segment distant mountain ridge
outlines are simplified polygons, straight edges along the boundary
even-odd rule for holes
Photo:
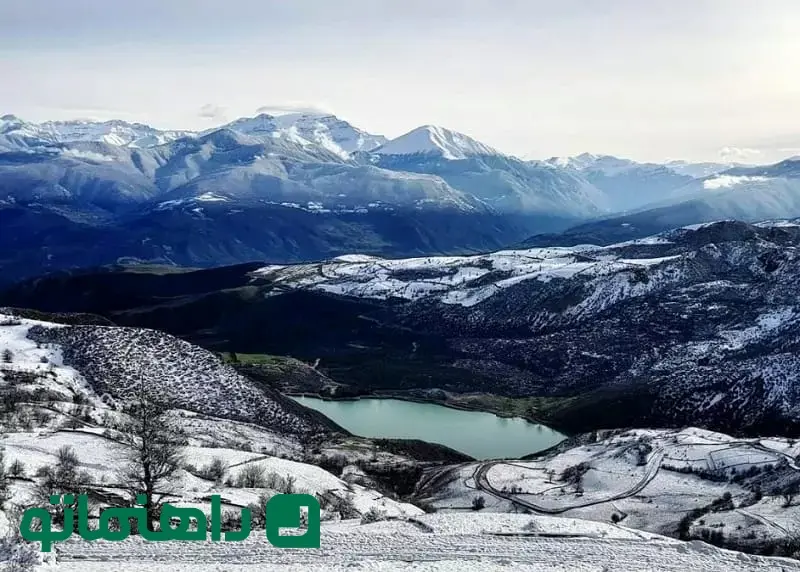
[[[59,121],[47,121],[39,124],[23,120],[13,115],[0,116],[0,150],[19,148],[38,148],[72,142],[100,142],[118,146],[126,146],[135,148],[161,145],[192,134],[190,131],[170,130],[160,130],[141,123],[132,123],[120,120],[98,121],[81,120]]]
[[[501,248],[533,237],[559,232],[583,224],[604,225],[614,213],[635,213],[649,234],[676,226],[725,218],[764,219],[797,216],[796,175],[792,162],[770,167],[736,167],[698,179],[676,171],[690,167],[638,163],[613,157],[584,154],[568,160],[526,161],[502,152],[458,131],[426,124],[392,140],[365,131],[332,115],[319,113],[261,114],[199,133],[159,130],[142,124],[119,121],[57,121],[35,124],[7,114],[0,119],[0,220],[10,231],[0,236],[0,260],[6,281],[78,265],[102,265],[125,261],[196,266],[209,266],[267,259],[282,262],[306,261],[355,252],[385,256],[411,256],[421,254],[460,254]],[[650,214],[637,214],[646,209],[667,209],[670,214],[660,226]],[[555,240],[563,244],[571,241],[570,235]]]
[[[751,167],[736,167],[720,173],[699,179],[693,179],[686,184],[667,192],[659,199],[625,213],[616,213],[582,223],[560,233],[536,235],[522,242],[522,246],[542,246],[592,244],[604,245],[640,238],[681,226],[733,219],[749,222],[800,217],[800,160],[788,159],[774,165]]]

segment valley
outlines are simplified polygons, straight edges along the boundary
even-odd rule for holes
[[[221,494],[225,511],[256,506],[271,495],[297,491],[313,493],[323,506],[324,547],[299,559],[249,544],[236,550],[206,544],[189,550],[163,545],[144,559],[182,567],[295,566],[324,562],[328,570],[366,560],[377,570],[408,560],[433,569],[464,564],[539,570],[585,561],[587,571],[608,568],[613,559],[629,571],[647,554],[664,569],[795,569],[798,556],[796,434],[800,427],[798,265],[800,237],[797,158],[759,167],[730,163],[645,163],[598,154],[525,161],[443,126],[424,125],[393,139],[369,133],[329,114],[260,114],[198,132],[164,131],[125,121],[30,123],[11,115],[0,119],[0,332],[3,447],[0,558],[66,569],[104,569],[108,558],[133,570],[148,548],[135,538],[112,547],[69,541],[48,560],[13,535],[13,520],[54,482],[53,465],[70,477],[57,485],[89,492],[97,506],[124,506],[130,494],[119,458],[129,454],[143,397],[158,410],[182,459],[156,491],[172,503],[207,509],[210,495]]]
[[[420,1],[138,0],[134,2],[0,1],[0,187],[0,572],[354,572],[800,572],[800,81],[796,72],[800,2],[574,2],[457,0]]]
[[[238,374],[230,362],[234,355],[219,356],[156,331],[117,327],[87,315],[39,315],[35,320],[10,313],[0,316],[3,469],[0,484],[7,493],[0,527],[7,536],[15,508],[35,501],[50,467],[58,467],[59,487],[79,486],[100,506],[123,504],[130,488],[120,480],[120,458],[126,459],[135,411],[128,406],[144,388],[167,407],[159,417],[180,440],[181,461],[173,476],[156,490],[173,505],[207,508],[210,494],[222,495],[224,514],[260,503],[265,496],[296,491],[315,493],[323,507],[323,548],[294,556],[250,540],[244,545],[145,546],[137,536],[113,545],[70,539],[46,557],[21,544],[11,559],[64,569],[101,569],[110,561],[136,570],[144,558],[169,562],[174,569],[211,569],[215,566],[299,566],[324,562],[329,570],[359,560],[381,570],[412,558],[432,567],[469,562],[487,569],[511,565],[533,570],[558,569],[557,559],[581,557],[590,570],[614,562],[633,562],[636,554],[668,559],[675,567],[702,566],[706,569],[798,569],[796,540],[797,452],[793,438],[740,439],[696,428],[598,431],[574,436],[546,450],[518,459],[476,461],[449,449],[413,440],[367,439],[353,436],[331,421],[265,387],[263,383]],[[309,384],[322,375],[291,360],[236,354],[236,361],[303,373]]]
[[[795,385],[799,314],[796,298],[798,226],[792,221],[752,224],[722,221],[680,228],[646,238],[604,246],[529,248],[469,256],[387,259],[364,255],[348,255],[318,263],[290,265],[253,264],[178,273],[131,267],[58,273],[22,283],[0,294],[0,305],[54,312],[82,312],[100,315],[118,325],[160,329],[216,352],[292,356],[295,374],[283,375],[273,364],[237,363],[235,368],[284,392],[316,394],[324,397],[391,396],[424,400],[527,418],[568,434],[617,427],[668,427],[691,425],[744,435],[789,435],[797,430],[800,408]]]

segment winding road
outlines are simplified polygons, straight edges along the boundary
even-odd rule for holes
[[[509,501],[517,505],[535,512],[547,514],[559,514],[570,510],[592,506],[626,498],[639,493],[653,480],[658,473],[665,454],[664,449],[657,449],[651,455],[642,478],[633,486],[625,491],[603,498],[561,507],[545,507],[520,498],[513,494],[501,491],[492,486],[488,478],[488,473],[495,465],[506,464],[505,461],[491,461],[480,464],[476,469],[473,475],[476,488],[492,495]]]

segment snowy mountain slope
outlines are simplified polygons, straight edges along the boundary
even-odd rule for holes
[[[774,165],[755,167],[737,167],[718,174],[699,179],[665,193],[660,199],[642,206],[629,213],[611,215],[577,225],[558,235],[532,236],[521,244],[533,246],[563,245],[587,243],[606,244],[644,237],[678,227],[721,220],[734,219],[750,222],[800,217],[800,160],[787,160]]]
[[[532,249],[517,251],[502,251],[485,255],[462,257],[432,257],[392,260],[366,256],[343,256],[322,265],[269,266],[255,273],[281,287],[314,289],[343,295],[382,299],[399,298],[413,301],[433,297],[442,304],[456,304],[466,307],[473,306],[499,293],[504,289],[528,280],[536,280],[545,283],[557,278],[568,279],[576,275],[591,278],[628,272],[671,261],[671,257],[625,259],[611,250],[589,247]]]
[[[344,258],[316,265],[269,266],[255,274],[274,286],[276,293],[299,290],[358,299],[387,301],[375,315],[381,322],[445,339],[458,366],[490,376],[497,370],[497,383],[464,380],[458,391],[488,391],[521,397],[534,395],[583,396],[592,413],[559,418],[589,429],[597,423],[700,423],[719,429],[787,431],[787,426],[800,425],[800,402],[797,349],[800,342],[800,311],[791,286],[798,280],[800,226],[788,223],[753,225],[735,222],[723,222],[677,230],[646,239],[603,247],[537,248],[469,257],[438,257],[398,260]],[[610,421],[592,403],[591,393],[604,390],[615,399],[628,395],[637,405],[616,413],[626,417]]]
[[[682,228],[648,238],[610,245],[519,249],[482,255],[396,259],[352,255],[319,263],[291,265],[273,264],[254,272],[251,266],[238,271],[249,287],[247,296],[221,292],[197,301],[186,295],[170,304],[170,315],[162,315],[158,299],[128,297],[118,301],[102,292],[117,281],[130,292],[125,275],[67,277],[27,282],[3,295],[6,304],[56,311],[100,312],[129,325],[159,327],[200,342],[209,338],[228,340],[234,350],[291,355],[329,364],[334,380],[362,393],[385,389],[425,395],[434,388],[446,391],[442,399],[458,403],[464,393],[492,393],[519,401],[522,411],[559,429],[586,430],[607,426],[696,424],[719,430],[786,434],[800,426],[800,384],[797,353],[800,342],[800,311],[795,294],[800,242],[800,226],[790,220],[752,225],[731,220]],[[194,319],[198,312],[223,311],[231,324]],[[336,316],[323,331],[309,331],[307,324],[322,315]],[[86,288],[94,288],[95,298],[85,297]],[[264,323],[275,324],[276,330],[262,328]]]
[[[79,141],[94,141],[107,143],[112,145],[142,148],[158,146],[193,134],[189,131],[161,130],[139,123],[131,123],[119,120],[113,120],[101,122],[77,120],[71,121],[49,121],[38,124],[39,131],[50,135],[54,141],[65,143]]]
[[[10,197],[21,203],[43,200],[70,203],[79,207],[99,207],[113,211],[138,203],[145,206],[154,199],[156,208],[180,206],[187,200],[208,201],[208,197],[227,199],[234,210],[236,201],[256,200],[274,204],[305,205],[312,202],[328,212],[361,209],[416,207],[428,209],[488,210],[480,201],[447,185],[441,178],[427,174],[404,173],[350,163],[320,146],[303,144],[280,138],[258,138],[224,128],[196,138],[187,138],[151,149],[135,149],[95,142],[74,143],[57,151],[42,152],[37,155],[0,154],[0,185],[7,185]]]
[[[628,170],[636,167],[639,163],[628,159],[620,158],[608,155],[597,155],[589,153],[583,153],[579,155],[568,157],[551,157],[544,162],[563,168],[566,168],[580,171],[588,169],[593,170],[601,170],[608,174]]]
[[[160,149],[160,156],[166,160],[154,173],[159,185],[167,191],[162,197],[161,206],[170,201],[213,195],[230,199],[254,199],[287,206],[316,205],[316,210],[341,211],[418,207],[432,209],[454,209],[468,212],[487,209],[478,200],[448,186],[442,179],[428,174],[400,173],[371,166],[355,165],[320,147],[297,143],[280,137],[263,140],[227,129],[213,132],[195,140],[185,140],[179,149]]]
[[[318,467],[286,457],[297,454],[288,436],[282,444],[269,431],[238,424],[238,443],[226,440],[228,420],[201,417],[187,411],[175,411],[174,422],[184,427],[189,439],[182,451],[186,458],[165,499],[174,505],[210,511],[208,496],[218,493],[223,499],[223,512],[232,511],[282,491],[270,487],[244,488],[235,486],[236,477],[247,468],[259,467],[275,483],[292,476],[295,489],[329,499],[323,509],[322,550],[298,552],[271,549],[258,526],[244,545],[217,543],[143,543],[138,536],[117,543],[88,543],[76,537],[56,545],[46,570],[106,570],[110,562],[128,569],[154,570],[227,569],[243,570],[315,565],[330,569],[367,563],[371,568],[391,570],[412,561],[419,569],[435,563],[436,569],[507,568],[539,570],[570,570],[601,567],[630,571],[647,554],[649,570],[681,570],[690,565],[709,570],[767,570],[779,565],[788,570],[799,568],[795,561],[731,552],[697,542],[688,543],[636,530],[642,524],[635,520],[645,515],[655,523],[676,518],[670,507],[689,507],[691,499],[680,497],[661,511],[646,499],[664,499],[661,486],[670,483],[669,476],[657,476],[643,496],[613,503],[612,510],[625,510],[630,526],[609,523],[606,506],[577,518],[487,512],[503,509],[490,498],[485,511],[452,511],[442,507],[437,514],[423,514],[419,508],[342,479]],[[106,400],[93,401],[91,386],[85,386],[91,402],[80,406],[80,423],[65,429],[77,408],[69,396],[73,389],[64,366],[54,360],[55,382],[39,376],[32,386],[47,382],[49,390],[63,385],[63,398],[51,395],[44,418],[37,402],[18,401],[15,415],[4,417],[5,437],[3,441],[6,462],[22,466],[8,480],[12,494],[8,505],[28,505],[41,469],[55,465],[60,448],[73,447],[81,478],[101,508],[118,501],[126,484],[119,481],[120,453],[114,420],[121,416]],[[565,452],[545,462],[524,462],[493,466],[488,475],[493,484],[518,483],[535,488],[544,477],[538,465],[556,469],[587,457],[592,465],[585,482],[586,495],[601,493],[628,477],[618,471],[625,466],[616,453],[637,446],[644,437],[670,445],[669,436],[650,431],[641,431]],[[718,466],[767,463],[770,456],[754,449],[746,459],[725,436],[686,431],[691,438],[671,445],[673,454],[689,467],[713,455]],[[37,371],[42,354],[57,358],[53,346],[37,347],[19,336],[29,324],[9,325],[1,340],[17,349],[11,364],[0,364],[0,388],[25,388],[8,372]],[[738,501],[742,487],[701,482],[692,496],[699,503],[721,490],[732,490]],[[446,489],[453,507],[472,500],[475,491]],[[217,482],[201,472],[215,460],[221,461],[224,474]],[[786,455],[792,452],[790,444],[773,439],[765,443]],[[333,496],[352,507],[355,513],[340,514]],[[740,534],[751,531],[762,539],[761,525],[749,522]],[[372,510],[379,521],[362,524],[361,517]],[[624,458],[635,472],[636,449]],[[747,509],[758,515],[769,505],[765,502]],[[468,484],[471,465],[454,467],[464,472]],[[13,525],[0,514],[3,532]],[[564,494],[556,501],[570,503],[572,495]],[[695,523],[693,530],[699,537],[703,525]],[[727,513],[715,513],[715,518],[731,518]],[[16,550],[37,550],[22,544]],[[535,476],[523,474],[530,465]]]
[[[360,151],[370,151],[386,142],[385,137],[368,133],[332,115],[305,113],[293,113],[281,115],[271,115],[263,113],[251,118],[240,118],[222,127],[251,136],[263,138],[283,138],[307,146],[313,144],[318,145],[345,159],[352,153]]]
[[[500,152],[462,133],[434,125],[424,125],[394,139],[373,150],[377,155],[407,155],[420,154],[433,155],[446,160],[458,160],[477,155],[502,155]]]
[[[666,166],[679,174],[686,175],[696,178],[702,178],[712,176],[736,167],[744,167],[745,165],[734,163],[725,163],[707,162],[695,163],[679,160],[673,160],[665,163]]]
[[[556,157],[549,159],[546,163],[580,173],[588,181],[606,194],[611,211],[620,211],[633,209],[657,200],[668,193],[692,181],[693,177],[678,171],[667,165],[637,162],[606,155],[594,155],[586,153],[577,156],[562,158]]]
[[[208,353],[181,342],[171,349],[169,340],[153,331],[142,331],[129,352],[103,347],[103,343],[120,344],[120,340],[109,340],[109,332],[131,332],[118,328],[94,326],[98,338],[90,340],[86,329],[81,329],[81,344],[62,346],[51,341],[34,341],[43,328],[57,332],[62,342],[75,337],[71,326],[25,319],[0,313],[0,389],[3,405],[0,415],[3,455],[3,485],[9,493],[0,506],[0,567],[10,565],[5,549],[12,545],[16,551],[37,550],[8,534],[18,524],[19,510],[37,504],[46,469],[56,466],[64,449],[70,448],[76,459],[75,472],[83,490],[87,490],[93,506],[117,506],[129,495],[129,482],[122,480],[125,468],[126,395],[131,383],[138,383],[137,369],[157,378],[148,380],[173,407],[185,403],[194,410],[174,409],[167,413],[171,429],[185,433],[185,442],[177,446],[183,458],[175,476],[157,488],[168,502],[181,506],[198,506],[209,513],[209,495],[220,494],[224,512],[263,502],[262,497],[287,492],[287,486],[326,499],[323,518],[327,521],[343,518],[358,519],[371,511],[383,518],[406,519],[424,514],[421,509],[340,477],[307,462],[306,443],[298,431],[326,429],[299,409],[281,414],[280,405],[268,391],[255,392],[240,378],[201,355]],[[355,462],[364,457],[391,465],[414,463],[412,459],[385,452],[358,438],[345,438],[328,433],[327,448],[346,461]],[[263,476],[259,485],[245,487],[239,478],[245,470]],[[254,424],[234,419],[248,416],[254,409],[271,416],[270,424],[261,415]],[[204,471],[216,461],[222,467],[220,476],[211,477]],[[60,560],[61,545],[47,560],[51,565]],[[98,365],[111,355],[125,363]],[[192,387],[192,381],[206,376],[202,388]],[[81,362],[79,369],[65,365],[65,361]],[[217,384],[227,392],[215,395],[213,384]]]
[[[0,147],[43,147],[72,142],[99,142],[111,145],[136,148],[158,146],[193,134],[188,131],[164,131],[139,123],[131,123],[119,120],[112,120],[103,122],[84,120],[60,121],[48,121],[41,123],[36,123],[25,121],[13,115],[5,115],[0,120]]]
[[[608,204],[607,197],[578,173],[535,162],[526,162],[509,156],[499,155],[470,155],[460,159],[443,160],[440,156],[430,153],[421,153],[405,155],[384,155],[376,153],[367,158],[367,162],[382,168],[396,171],[433,174],[443,179],[452,187],[475,197],[488,205],[497,212],[507,214],[531,214],[535,213],[577,218],[595,216],[606,211]]]
[[[567,157],[552,157],[545,162],[561,167],[581,171],[602,171],[605,175],[612,176],[630,170],[665,167],[680,175],[684,175],[694,178],[701,178],[714,175],[736,167],[745,167],[745,165],[734,163],[712,162],[701,162],[697,163],[683,160],[672,160],[661,163],[642,163],[609,155],[600,155],[589,153],[584,153],[579,155]]]
[[[138,203],[146,202],[158,194],[158,189],[154,182],[137,167],[129,150],[102,143],[80,143],[65,149],[32,150],[27,152],[0,153],[0,193],[14,203],[58,205],[70,204],[85,209],[88,213],[97,208],[113,211]]]
[[[280,432],[301,436],[324,429],[311,417],[298,412],[304,411],[278,394],[259,387],[224,364],[212,353],[157,331],[97,326],[69,326],[3,316],[1,320],[8,325],[0,326],[0,344],[18,358],[15,364],[43,375],[55,374],[54,383],[76,391],[81,388],[97,395],[107,394],[122,403],[135,397],[135,391],[143,385],[170,406],[213,416],[250,422]],[[40,361],[32,368],[26,365],[36,359]]]
[[[490,462],[486,475],[491,486],[511,488],[520,499],[564,508],[624,491],[653,465],[653,478],[639,492],[589,510],[575,509],[565,517],[490,512],[512,510],[495,500],[491,492],[474,490],[474,464],[428,467],[430,471],[453,471],[464,476],[435,491],[440,513],[427,515],[417,507],[351,481],[306,462],[305,449],[291,433],[193,411],[173,409],[169,422],[185,431],[188,440],[180,447],[185,460],[165,492],[167,501],[181,507],[196,507],[209,514],[209,495],[221,495],[223,512],[234,511],[284,491],[290,477],[293,489],[318,496],[323,502],[322,550],[299,553],[271,548],[259,526],[243,545],[219,543],[144,543],[136,535],[120,543],[86,542],[76,537],[57,544],[44,569],[106,570],[111,562],[126,569],[157,570],[210,569],[242,570],[315,565],[329,569],[367,563],[371,568],[391,570],[410,562],[436,564],[436,569],[509,568],[539,570],[611,569],[632,570],[646,555],[649,569],[678,571],[694,565],[706,570],[739,570],[800,569],[796,561],[737,553],[698,542],[688,543],[635,529],[660,528],[676,519],[676,510],[691,510],[731,492],[733,501],[745,503],[747,486],[775,481],[794,469],[780,460],[794,458],[796,446],[790,440],[770,439],[743,441],[694,429],[676,432],[642,430],[604,435],[576,446],[568,443],[543,459],[502,464]],[[58,325],[4,315],[0,317],[0,347],[13,353],[0,361],[0,391],[13,408],[2,410],[3,444],[10,495],[5,508],[30,505],[44,468],[55,465],[64,446],[73,448],[80,481],[100,509],[123,501],[128,483],[120,481],[122,446],[119,439],[125,417],[116,398],[98,395],[99,385],[80,369],[113,353],[115,362],[128,361],[117,369],[131,371],[131,364],[153,363],[167,394],[174,390],[173,378],[184,391],[185,368],[204,369],[230,387],[226,374],[207,363],[144,330],[134,348],[158,351],[158,359],[123,351],[128,340],[107,339],[101,332],[132,330],[111,327]],[[794,508],[780,508],[767,497],[746,508],[751,520],[740,519],[741,529],[731,526],[725,541],[737,538],[769,542],[782,525],[791,531]],[[37,341],[39,326],[63,332],[90,331],[101,336],[98,355],[86,355],[77,369],[65,364],[74,358],[68,354],[88,348]],[[718,472],[776,464],[774,471],[754,472],[754,479],[733,485],[675,472],[679,469],[703,470],[711,461]],[[549,469],[560,479],[560,470],[587,460],[583,497],[576,497],[567,483],[559,496],[546,481]],[[410,461],[368,446],[362,452],[392,466]],[[246,469],[264,474],[263,486],[243,487],[235,481]],[[347,456],[360,446],[357,439],[327,444],[336,454]],[[724,509],[704,517],[734,524],[740,511]],[[485,511],[462,510],[478,493],[488,498]],[[707,525],[699,516],[690,524],[691,538],[702,538]],[[16,525],[10,512],[0,510],[0,533]],[[204,472],[214,462],[220,462],[223,475],[215,479]],[[611,512],[625,514],[623,526],[609,521]],[[11,539],[16,551],[38,549]],[[207,394],[209,408],[220,400]],[[103,347],[106,343],[122,346],[113,351]],[[117,371],[110,369],[104,376],[113,380]],[[692,492],[671,497],[669,490]],[[768,531],[759,518],[773,524]],[[0,563],[9,556],[0,551]]]
[[[422,481],[427,484],[419,494],[444,510],[469,504],[477,489],[486,494],[486,510],[508,512],[526,507],[552,517],[540,517],[536,524],[558,517],[579,518],[605,523],[617,521],[624,526],[653,533],[679,535],[683,539],[709,539],[716,534],[715,544],[755,552],[768,546],[779,547],[800,530],[797,504],[786,506],[778,492],[800,477],[800,470],[794,460],[799,450],[793,439],[743,439],[693,428],[678,430],[632,430],[602,431],[577,437],[542,455],[526,461],[494,462],[461,465],[455,468],[431,468]],[[574,479],[576,467],[584,468],[580,478]]]

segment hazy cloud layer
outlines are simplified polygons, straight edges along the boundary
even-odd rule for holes
[[[425,123],[441,124],[470,134],[501,150],[531,157],[600,152],[651,160],[678,157],[714,161],[723,147],[758,150],[798,147],[797,141],[776,146],[759,142],[800,133],[800,75],[795,71],[800,40],[794,25],[800,18],[798,0],[677,0],[645,3],[639,0],[437,0],[292,0],[140,0],[128,3],[104,0],[0,0],[0,113],[10,112],[35,120],[87,115],[74,110],[105,110],[103,118],[118,116],[167,128],[206,129],[211,123],[251,114],[261,107],[287,111],[325,109],[367,130],[393,137]]]
[[[334,110],[327,109],[322,106],[308,103],[278,103],[260,106],[256,109],[256,113],[278,114],[291,113],[298,113],[321,114],[335,113]]]
[[[227,116],[225,108],[214,104],[209,103],[202,106],[198,112],[198,116],[218,122],[225,121]]]

